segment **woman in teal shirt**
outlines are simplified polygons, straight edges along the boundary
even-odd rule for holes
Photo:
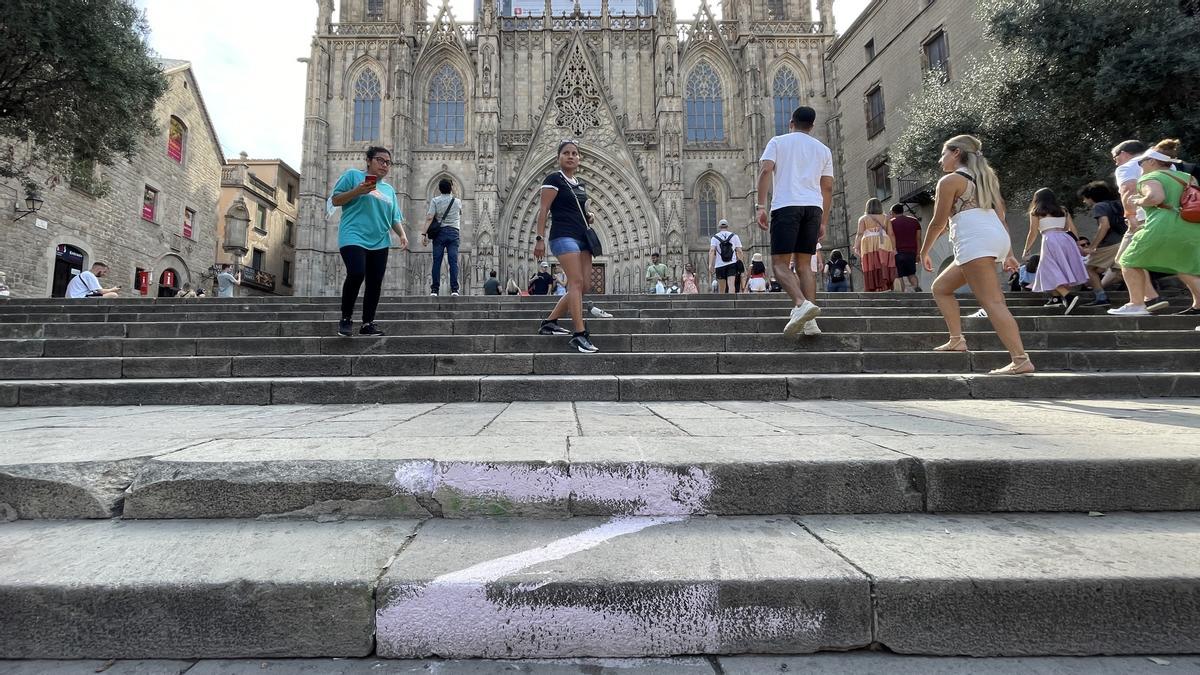
[[[345,336],[352,335],[352,315],[359,290],[365,280],[361,335],[384,335],[374,322],[385,274],[392,230],[400,237],[401,249],[406,250],[409,243],[403,225],[403,218],[394,189],[382,180],[391,169],[390,151],[381,147],[371,147],[366,152],[367,170],[351,169],[342,174],[333,189],[332,204],[342,209],[339,225],[338,247],[348,272],[343,287],[338,334]]]

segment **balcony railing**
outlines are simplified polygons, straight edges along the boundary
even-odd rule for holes
[[[914,176],[907,176],[897,180],[897,185],[900,203],[911,204],[932,204],[936,181],[927,180]]]

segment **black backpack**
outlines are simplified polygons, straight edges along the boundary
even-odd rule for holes
[[[719,236],[715,237],[719,240],[718,251],[722,262],[733,262],[734,258],[734,248],[731,242],[732,237],[736,235],[730,233],[726,233],[728,236],[722,239]]]

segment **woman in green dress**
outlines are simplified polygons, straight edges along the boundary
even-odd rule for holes
[[[1134,203],[1145,208],[1147,215],[1146,225],[1136,233],[1120,259],[1120,267],[1177,275],[1192,293],[1192,306],[1185,314],[1200,314],[1200,223],[1191,223],[1181,217],[1179,211],[1181,197],[1187,186],[1197,184],[1192,176],[1173,167],[1181,161],[1171,158],[1179,152],[1179,141],[1169,138],[1136,158],[1144,173],[1138,181],[1139,196],[1134,198]],[[1145,305],[1131,302],[1120,308],[1108,310],[1109,314],[1128,316],[1150,316]],[[1144,297],[1144,274],[1125,275],[1131,299]]]

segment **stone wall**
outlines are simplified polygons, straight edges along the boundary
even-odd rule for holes
[[[5,199],[0,217],[3,244],[0,248],[0,270],[5,271],[13,297],[45,297],[51,294],[56,247],[63,243],[85,251],[84,269],[94,261],[105,261],[112,267],[104,285],[119,285],[132,295],[137,268],[151,270],[150,296],[158,295],[159,274],[169,268],[177,271],[179,288],[186,282],[197,286],[214,262],[218,194],[222,155],[205,113],[189,65],[166,70],[169,88],[157,105],[158,134],[147,139],[131,163],[120,158],[113,167],[97,167],[96,177],[110,186],[108,193],[100,198],[64,183],[43,189],[44,205],[38,213],[13,222],[12,201],[24,206],[24,194],[14,182],[0,183],[0,198]],[[167,155],[169,122],[172,115],[182,120],[187,130],[181,163]],[[153,220],[143,219],[143,196],[147,186],[159,191]],[[183,237],[184,209],[194,210],[192,238]]]

